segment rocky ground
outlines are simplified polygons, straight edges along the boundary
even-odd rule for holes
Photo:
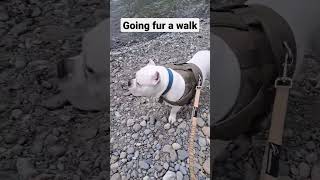
[[[173,124],[168,123],[169,107],[159,103],[154,99],[133,96],[128,93],[127,84],[128,80],[133,78],[137,70],[146,65],[149,59],[153,59],[155,63],[161,65],[176,62],[185,62],[191,58],[198,50],[210,49],[209,28],[209,19],[201,20],[201,33],[169,33],[161,36],[153,40],[125,47],[115,49],[111,51],[111,63],[110,98],[111,106],[110,110],[111,120],[111,177],[112,180],[121,179],[162,179],[166,180],[173,179],[184,180],[189,179],[188,160],[188,151],[187,146],[189,137],[191,106],[185,107],[177,116],[177,122]],[[210,160],[209,121],[210,117],[209,108],[209,93],[208,88],[209,84],[208,81],[200,99],[201,105],[200,116],[197,129],[198,135],[196,139],[196,154],[197,160],[196,171],[199,179],[209,179],[210,175],[209,165]]]
[[[317,83],[316,79],[320,71],[320,58],[307,54],[300,74],[295,82],[289,98],[288,114],[286,120],[286,126],[284,134],[284,143],[281,156],[280,165],[280,180],[320,180],[320,121],[319,117],[320,103],[320,88],[315,88]],[[212,141],[215,152],[215,157],[216,163],[214,167],[213,179],[222,180],[255,180],[260,172],[261,161],[267,136],[267,131],[257,135],[252,138],[252,143],[242,139],[238,139],[232,142],[218,141]]]
[[[58,93],[55,63],[63,58],[71,57],[79,53],[81,49],[81,40],[83,33],[105,18],[107,14],[106,2],[95,0],[88,1],[80,0],[50,0],[46,1],[34,0],[5,0],[0,2],[0,116],[0,180],[15,180],[19,178],[25,180],[34,177],[33,179],[70,179],[74,180],[87,179],[105,179],[109,177],[108,166],[109,139],[108,134],[109,124],[104,112],[85,112],[75,109],[70,105],[65,105],[48,101],[47,99]]]

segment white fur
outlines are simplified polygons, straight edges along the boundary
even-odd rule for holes
[[[152,60],[147,65],[139,70],[136,74],[136,78],[131,81],[131,85],[128,90],[135,96],[141,96],[154,97],[159,98],[164,92],[167,87],[169,79],[168,73],[165,67],[161,66],[157,66]],[[173,81],[171,89],[168,91],[164,97],[170,101],[177,101],[183,96],[185,88],[185,84],[184,80],[179,73],[172,70],[173,74]],[[210,51],[204,50],[205,51],[200,51],[195,54],[187,63],[192,63],[199,67],[202,73],[203,77],[203,81],[210,76]],[[176,113],[182,108],[179,106],[172,106],[172,108],[168,119],[170,123],[176,122]],[[159,72],[159,82],[153,78]]]

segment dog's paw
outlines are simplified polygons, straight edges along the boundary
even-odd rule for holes
[[[176,122],[176,116],[170,115],[168,119],[169,123],[174,124],[172,123]]]

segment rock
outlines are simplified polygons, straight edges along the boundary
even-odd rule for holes
[[[33,165],[31,161],[29,160],[31,159],[23,158],[18,158],[16,164],[17,169],[18,173],[22,180],[23,179],[30,179],[37,174],[37,171],[35,170]]]
[[[143,169],[148,170],[149,168],[149,164],[145,161],[139,161],[139,167]]]
[[[128,119],[126,125],[127,123],[127,127],[133,126],[135,122],[134,123],[134,119]]]
[[[188,155],[188,152],[184,150],[179,150],[177,151],[179,160],[183,160],[187,159]]]
[[[150,135],[151,130],[150,129],[146,129],[144,132],[144,134],[148,135],[149,133]]]
[[[183,180],[183,176],[182,172],[178,171],[177,171],[176,175],[176,179],[179,180]]]
[[[45,144],[48,145],[53,145],[58,141],[58,137],[55,136],[51,134],[50,134],[46,137],[45,142]]]
[[[16,142],[17,140],[17,135],[13,132],[8,133],[6,136],[5,134],[5,138],[4,141],[8,144],[12,144]]]
[[[22,69],[26,66],[26,62],[23,56],[17,56],[15,59],[14,65],[16,69]]]
[[[28,29],[28,27],[31,23],[30,19],[27,19],[25,20],[20,23],[13,26],[10,31],[9,34],[11,34],[15,36],[21,35],[21,34],[25,33]]]
[[[127,153],[125,152],[121,152],[120,155],[121,160],[122,159],[126,157]]]
[[[290,171],[292,174],[297,176],[299,173],[299,171],[297,167],[293,165],[291,165],[290,170]]]
[[[309,165],[303,162],[299,164],[299,175],[304,178],[307,178],[310,174],[310,169]]]
[[[169,168],[169,164],[165,162],[163,165],[163,168],[167,170]]]
[[[173,149],[176,150],[180,149],[181,147],[181,145],[177,143],[173,143],[172,146]]]
[[[310,141],[306,143],[306,148],[309,150],[314,150],[316,147],[315,143],[312,141]]]
[[[307,162],[311,164],[315,163],[318,159],[317,153],[310,153],[308,154],[307,154],[305,159],[306,159]]]
[[[31,15],[32,17],[36,17],[40,15],[41,13],[41,9],[38,7],[34,7]]]
[[[201,147],[205,147],[206,145],[206,139],[205,138],[199,137],[198,142]]]
[[[136,132],[140,130],[141,128],[142,127],[138,124],[136,124],[133,126],[133,130]]]
[[[175,173],[171,171],[167,171],[165,175],[163,176],[163,180],[176,180],[176,174]]]
[[[244,179],[247,180],[252,180],[257,179],[258,175],[258,173],[256,169],[252,167],[249,163],[246,163],[244,164],[245,168],[245,175]]]
[[[8,13],[5,7],[4,6],[0,6],[0,21],[6,21],[10,18],[9,17]]]
[[[149,120],[150,124],[150,125],[154,125],[156,121],[156,120],[154,116],[150,116]]]
[[[164,152],[166,152],[170,154],[170,160],[171,162],[175,162],[177,160],[177,156],[176,151],[172,148],[173,147],[169,145],[165,145],[162,150]]]
[[[112,175],[110,179],[111,180],[121,180],[121,175],[118,173],[116,173]]]
[[[313,166],[311,173],[311,180],[319,180],[320,178],[320,162],[319,162]]]
[[[146,176],[142,179],[145,180],[150,180],[149,176]]]
[[[47,99],[41,103],[42,106],[48,109],[52,110],[56,109],[61,108],[67,103],[67,100],[60,94],[52,96],[48,99]]]
[[[210,174],[210,159],[206,159],[202,166],[202,167],[207,174]]]
[[[1,102],[0,107],[0,113],[1,113],[7,110],[8,106],[7,104],[2,104]]]
[[[143,127],[145,127],[147,124],[145,120],[144,120],[140,122],[140,125]]]
[[[204,127],[205,123],[205,122],[202,118],[198,118],[197,121],[197,125],[200,127]]]
[[[186,167],[182,166],[179,167],[181,172],[185,175],[187,175],[187,171]]]
[[[65,146],[61,145],[55,145],[53,146],[52,146],[48,148],[48,152],[51,156],[58,157],[62,156],[65,152],[66,150]]]
[[[187,125],[188,124],[184,121],[178,125],[178,128],[181,129],[186,129]]]
[[[79,133],[80,137],[86,140],[87,140],[91,139],[95,137],[98,131],[99,130],[95,127],[83,127],[85,128],[81,128]]]
[[[112,171],[116,171],[119,167],[119,162],[116,162],[110,165],[110,170]]]
[[[41,140],[35,140],[33,143],[32,147],[31,148],[31,152],[35,154],[41,153],[43,148],[43,144]]]
[[[129,154],[133,154],[135,151],[136,150],[132,147],[129,147],[127,150],[128,155]]]
[[[164,126],[165,131],[166,130],[170,129],[170,123],[166,123]]]
[[[210,137],[210,128],[206,126],[207,127],[203,127],[202,130],[203,134],[208,137]]]
[[[14,109],[11,113],[11,117],[15,119],[18,119],[22,116],[23,112],[21,109]]]

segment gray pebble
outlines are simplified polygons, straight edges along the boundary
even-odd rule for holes
[[[164,125],[164,129],[166,129],[166,130],[170,129],[170,123],[168,123]]]
[[[139,161],[139,167],[146,170],[150,168],[148,167],[150,167],[148,163],[144,161]]]
[[[21,109],[14,109],[11,113],[11,117],[15,119],[18,119],[22,116],[23,112]]]
[[[128,119],[126,125],[127,123],[128,128],[129,127],[134,125],[134,119]]]
[[[205,123],[205,122],[202,118],[198,118],[197,121],[197,125],[200,127],[204,127]]]
[[[139,124],[135,124],[133,127],[133,130],[137,132],[138,131],[142,128],[141,127]]]
[[[175,173],[171,171],[167,171],[165,175],[163,176],[163,180],[175,180],[176,178],[176,174]]]
[[[299,172],[300,174],[299,175],[304,178],[307,178],[310,174],[310,166],[307,164],[303,162],[299,164]]]
[[[177,180],[183,180],[183,176],[182,172],[178,171],[177,172],[176,174],[177,178],[176,176]]]
[[[187,159],[188,155],[188,152],[184,150],[179,150],[177,151],[179,160],[183,160]]]
[[[133,147],[129,147],[127,150],[128,155],[129,154],[133,154],[135,150],[134,149]]]
[[[145,120],[144,120],[140,122],[140,125],[143,127],[145,127],[147,124]]]
[[[118,173],[116,173],[112,175],[110,179],[111,180],[121,180],[121,175]]]

